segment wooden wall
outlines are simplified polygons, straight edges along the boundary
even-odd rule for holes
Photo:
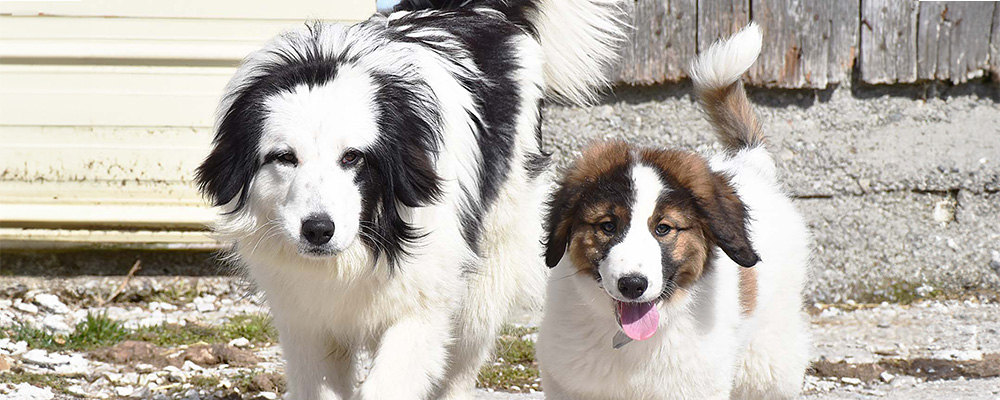
[[[628,44],[622,49],[622,63],[614,73],[623,83],[642,85],[675,81],[685,78],[687,66],[696,54],[718,39],[734,32],[751,20],[757,21],[764,29],[764,46],[760,60],[750,72],[749,80],[753,85],[783,88],[824,88],[850,79],[853,72],[858,71],[860,81],[872,84],[909,83],[932,80],[960,83],[989,74],[1000,75],[1000,7],[998,2],[918,2],[914,0],[632,0],[625,6],[634,29],[629,32]]]

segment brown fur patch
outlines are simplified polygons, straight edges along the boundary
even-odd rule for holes
[[[738,81],[726,87],[700,91],[697,95],[713,126],[718,140],[725,146],[728,151],[737,151],[743,148],[759,146],[765,141],[762,127],[752,109],[742,84]]]
[[[748,316],[752,314],[756,307],[758,291],[757,270],[753,268],[741,268],[739,272],[739,284],[740,290],[739,297],[743,315]]]

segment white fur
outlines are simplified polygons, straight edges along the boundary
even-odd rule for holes
[[[268,111],[258,157],[283,149],[293,150],[299,161],[295,166],[273,163],[262,166],[249,187],[246,206],[232,213],[236,200],[225,206],[214,228],[220,239],[235,243],[235,258],[264,295],[272,311],[285,356],[290,399],[471,399],[479,368],[491,354],[496,333],[518,304],[540,305],[547,274],[541,260],[542,214],[549,177],[532,178],[524,167],[530,154],[541,153],[536,137],[539,121],[537,106],[549,89],[581,102],[588,99],[592,84],[602,81],[596,69],[614,53],[607,48],[613,28],[602,18],[610,0],[570,1],[590,7],[569,12],[561,1],[541,1],[539,42],[527,35],[513,37],[518,56],[516,75],[522,113],[513,121],[517,131],[508,175],[493,206],[484,212],[479,256],[465,244],[459,215],[467,207],[461,194],[479,192],[481,157],[471,121],[478,117],[473,97],[455,78],[479,74],[470,56],[444,31],[412,25],[393,28],[412,38],[434,38],[439,49],[453,49],[447,56],[413,43],[388,41],[376,33],[378,24],[407,14],[398,13],[353,26],[317,25],[320,52],[357,60],[355,65],[345,64],[333,81],[313,87],[301,86],[264,99]],[[396,205],[404,219],[425,235],[392,275],[383,257],[375,264],[374,255],[360,239],[359,218],[366,200],[354,182],[357,169],[344,168],[338,163],[346,149],[363,147],[377,140],[370,70],[400,75],[419,74],[431,89],[442,117],[442,140],[433,165],[442,181],[440,201],[417,209]],[[313,33],[303,29],[281,35],[245,60],[232,80],[220,105],[219,121],[231,106],[239,90],[249,84],[279,49],[298,48],[311,41]],[[316,212],[329,215],[337,228],[329,245],[337,253],[333,257],[302,255],[299,230],[303,219]],[[553,12],[566,13],[577,27],[597,29],[599,39],[583,39],[589,33],[577,29],[571,37],[584,47],[562,47],[569,38],[551,36],[563,28],[553,28]],[[483,11],[484,18],[503,18],[502,14]],[[594,50],[594,58],[577,53]]]
[[[801,292],[807,272],[810,242],[805,223],[777,182],[774,162],[762,146],[714,156],[709,164],[713,170],[727,174],[750,215],[749,236],[761,260],[754,267],[759,281],[756,307],[750,316],[742,316],[739,292],[739,266],[718,248],[704,275],[687,290],[678,290],[668,301],[659,303],[660,323],[657,332],[648,340],[632,342],[617,350],[612,348],[612,339],[620,330],[614,314],[614,285],[605,283],[603,290],[590,275],[579,274],[570,257],[564,257],[550,276],[545,309],[538,345],[538,355],[546,397],[551,400],[627,399],[632,400],[676,399],[784,399],[798,396],[809,357],[807,326],[803,313]],[[760,49],[759,29],[752,25],[733,39],[714,46],[695,64],[696,82],[714,86],[731,85],[752,63]],[[661,254],[651,251],[655,243],[638,240],[616,246],[622,248],[621,257],[649,258],[640,262],[659,265]],[[637,208],[645,208],[642,193],[657,190],[662,184],[647,177],[640,167],[632,175],[637,188]],[[632,210],[646,218],[649,212]],[[601,267],[602,275],[613,270]]]
[[[664,289],[664,284],[661,260],[661,248],[658,241],[650,234],[647,218],[654,213],[658,198],[665,188],[657,173],[647,166],[640,165],[632,168],[631,175],[636,192],[635,201],[631,206],[632,216],[628,231],[621,242],[613,247],[598,267],[604,287],[610,296],[620,301],[650,302],[656,299]],[[648,285],[643,295],[635,299],[630,299],[622,295],[617,287],[620,277],[638,275],[646,278]]]
[[[609,85],[608,68],[618,56],[618,43],[625,41],[621,28],[623,15],[619,0],[555,0],[539,2],[538,10],[530,17],[537,28],[539,41],[545,50],[545,78],[548,86],[555,98],[575,104],[590,104],[597,100],[597,94],[594,89]]]
[[[690,68],[691,77],[697,88],[718,88],[727,86],[737,81],[754,63],[760,54],[762,43],[762,35],[760,27],[754,21],[728,39],[719,41],[714,44],[697,58]]]

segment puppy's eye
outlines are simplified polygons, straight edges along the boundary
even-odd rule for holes
[[[664,236],[671,232],[674,229],[670,226],[665,224],[658,224],[655,228],[655,234],[658,236]]]
[[[356,150],[349,150],[345,152],[341,159],[341,164],[344,166],[351,166],[356,164],[363,159],[363,154]]]
[[[600,224],[600,228],[607,234],[614,234],[615,232],[616,226],[614,222],[608,221]]]
[[[270,153],[265,160],[265,164],[276,162],[280,164],[295,166],[298,162],[296,155],[290,151],[278,151]]]

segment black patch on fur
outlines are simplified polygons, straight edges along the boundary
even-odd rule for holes
[[[259,66],[254,72],[257,76],[229,94],[233,99],[232,105],[225,111],[213,141],[213,149],[196,171],[196,180],[202,193],[208,196],[215,206],[222,206],[237,198],[234,212],[242,208],[246,203],[249,185],[262,164],[259,153],[259,142],[261,138],[265,113],[262,102],[269,96],[302,84],[313,87],[331,80],[336,76],[337,68],[344,60],[322,54],[315,41],[308,46],[276,49],[272,53],[276,61]],[[310,32],[315,39],[320,34],[321,25],[310,26]]]
[[[517,120],[520,113],[534,111],[522,110],[520,83],[514,79],[520,67],[517,63],[519,55],[511,39],[523,35],[524,31],[507,21],[490,17],[464,8],[442,13],[418,14],[403,17],[393,23],[435,28],[447,32],[469,53],[480,72],[470,78],[457,77],[462,85],[472,94],[478,115],[468,114],[474,125],[482,161],[479,167],[479,193],[466,192],[466,204],[461,217],[463,237],[471,248],[478,253],[484,215],[491,209],[509,175],[517,130]],[[435,46],[436,37],[424,35],[417,39],[407,38],[402,39],[416,41],[440,53],[448,60],[452,50]],[[447,2],[436,2],[438,9],[449,9],[453,6],[467,6],[466,2]]]
[[[477,7],[490,8],[501,12],[510,21],[527,30],[532,35],[536,35],[536,28],[531,25],[527,16],[538,9],[537,0],[403,0],[394,7],[394,11],[445,10],[467,9]]]
[[[378,110],[379,139],[369,148],[361,149],[366,159],[355,178],[365,200],[361,221],[362,241],[379,256],[386,256],[392,269],[407,252],[407,247],[422,235],[401,218],[397,204],[413,207],[419,207],[435,201],[440,194],[440,180],[435,171],[433,156],[439,149],[441,124],[438,104],[425,82],[394,75],[373,73],[372,78],[376,87],[375,100]],[[322,24],[310,25],[311,36],[306,42],[273,50],[271,56],[275,61],[259,66],[252,79],[229,95],[235,97],[231,106],[225,113],[215,137],[213,150],[198,169],[197,179],[200,189],[219,207],[238,198],[234,212],[245,206],[251,181],[261,166],[259,145],[266,116],[263,101],[269,96],[305,84],[310,88],[334,80],[340,66],[357,62],[342,54],[325,54],[318,48]]]
[[[545,229],[547,233],[545,258],[547,266],[551,268],[556,266],[565,254],[574,227],[583,220],[582,211],[590,204],[608,203],[621,206],[631,212],[636,195],[631,174],[633,163],[627,162],[583,184],[569,182],[564,178],[559,184],[559,188],[549,201]],[[630,225],[630,216],[626,216],[623,220],[615,216],[616,235],[602,251],[601,259],[606,258],[611,248],[622,241]],[[580,229],[600,229],[600,227],[585,225]]]

